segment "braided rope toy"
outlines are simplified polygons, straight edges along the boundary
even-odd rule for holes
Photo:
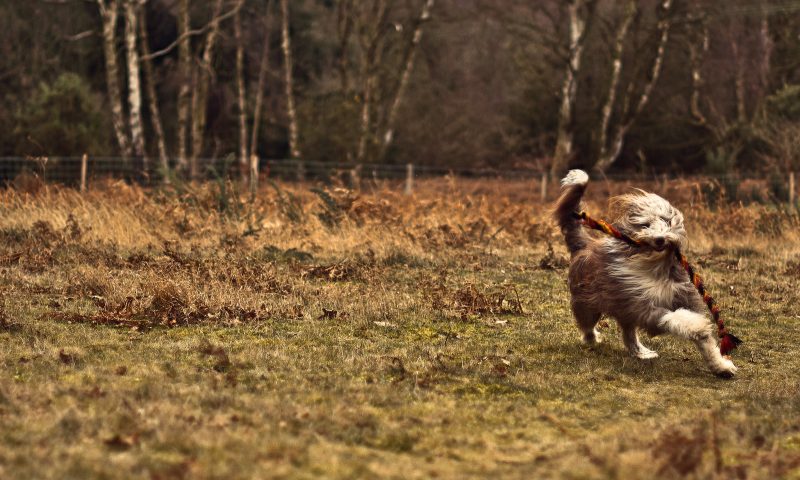
[[[691,281],[702,297],[709,310],[718,329],[718,335],[720,339],[720,351],[722,355],[727,355],[741,343],[743,342],[734,335],[728,332],[720,315],[720,308],[706,289],[702,279],[696,272],[685,256],[676,248],[674,252],[676,258],[687,273]],[[573,216],[585,226],[592,229],[601,231],[608,235],[625,242],[632,246],[639,247],[646,246],[641,242],[637,241],[620,231],[610,224],[601,219],[598,220],[591,218],[585,211],[573,213]]]

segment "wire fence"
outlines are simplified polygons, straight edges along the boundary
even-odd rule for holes
[[[539,168],[481,167],[430,165],[424,163],[406,164],[358,164],[350,162],[326,162],[291,159],[252,159],[250,164],[241,167],[234,158],[198,158],[195,180],[205,181],[229,178],[247,178],[250,172],[259,172],[249,186],[255,190],[260,182],[275,180],[292,182],[311,181],[359,186],[370,180],[385,182],[390,181],[409,194],[414,190],[414,181],[449,176],[470,179],[487,179],[536,180],[543,200],[550,198],[557,185],[557,180],[550,177],[547,171]],[[29,181],[57,184],[83,189],[102,179],[120,179],[143,184],[156,184],[166,177],[164,173],[142,159],[125,159],[117,157],[83,157],[0,157],[0,187],[21,185]],[[700,182],[713,183],[730,198],[732,193],[755,184],[764,185],[775,199],[795,204],[797,186],[794,172],[765,175],[752,172],[733,172],[722,174],[705,174],[695,177],[688,177],[680,172],[656,173],[624,172],[600,176],[600,180],[623,182],[657,182],[663,184],[671,180],[693,178]],[[168,173],[169,179],[186,179],[186,175],[175,170]],[[145,176],[142,171],[151,171]]]
[[[407,178],[409,170],[409,164],[358,164],[351,162],[326,162],[289,159],[258,159],[259,177],[287,180],[328,180],[346,175],[386,180]],[[20,174],[34,175],[46,181],[70,185],[80,183],[82,157],[0,157],[0,182],[7,183]],[[423,163],[411,165],[414,177],[422,178],[450,175],[479,178],[540,178],[543,170],[527,168],[507,168],[428,165]],[[141,178],[142,159],[125,159],[117,157],[86,157],[88,179],[105,177],[118,178]],[[223,177],[236,177],[241,175],[242,170],[237,162],[226,159],[202,158],[198,160],[198,180],[208,180]],[[159,169],[152,167],[156,174],[151,176],[160,177]],[[178,162],[169,161],[173,165]]]

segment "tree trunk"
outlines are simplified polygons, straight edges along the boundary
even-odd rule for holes
[[[406,51],[403,65],[404,65],[400,80],[389,108],[378,161],[382,161],[385,157],[387,151],[393,141],[394,133],[394,125],[397,113],[404,96],[414,65],[417,48],[421,40],[423,31],[423,26],[429,19],[435,0],[425,0],[419,17],[409,44]]]
[[[604,172],[617,160],[623,149],[625,137],[637,118],[647,105],[652,95],[653,90],[658,81],[662,69],[664,56],[670,33],[672,22],[671,14],[672,0],[662,0],[661,7],[663,11],[663,17],[658,24],[660,35],[657,51],[650,70],[649,80],[645,85],[634,110],[629,117],[618,129],[612,144],[612,149],[599,159],[595,167],[599,171]]]
[[[747,122],[747,113],[745,93],[745,68],[743,59],[739,50],[738,39],[732,36],[730,42],[731,49],[733,54],[735,66],[735,76],[734,83],[736,102],[737,119],[740,124],[743,124]]]
[[[345,96],[349,89],[349,79],[347,69],[347,58],[348,46],[352,32],[353,22],[353,18],[352,14],[353,8],[353,0],[340,0],[337,9],[337,33],[339,42],[337,66],[339,73],[341,89]]]
[[[126,0],[124,5],[125,17],[125,41],[127,57],[129,118],[132,149],[133,154],[140,162],[141,174],[147,177],[148,169],[142,123],[141,104],[142,100],[141,95],[140,63],[137,43],[138,35],[138,11],[140,5],[138,0]]]
[[[372,72],[369,71],[363,74],[364,80],[364,85],[362,95],[361,122],[359,139],[356,156],[357,163],[363,163],[366,157],[366,153],[367,145],[370,134],[373,84],[375,80]]]
[[[289,9],[288,0],[281,0],[282,26],[282,47],[284,59],[285,86],[287,101],[287,112],[289,124],[289,148],[291,158],[297,159],[301,158],[301,151],[299,145],[299,140],[298,123],[295,105],[293,78],[293,65],[289,25]]]
[[[603,107],[600,128],[598,134],[598,158],[605,158],[607,155],[607,141],[609,124],[614,108],[616,101],[617,91],[622,69],[622,59],[627,38],[628,33],[631,25],[638,12],[638,0],[630,0],[625,10],[623,18],[616,36],[613,53],[611,77],[606,101]]]
[[[258,138],[263,105],[265,84],[269,66],[270,39],[271,23],[271,10],[272,0],[267,0],[264,30],[264,44],[260,61],[259,72],[254,109],[252,127],[250,147],[250,152],[251,156],[257,156],[257,152]]]
[[[155,76],[152,61],[149,57],[150,53],[149,42],[146,20],[146,12],[142,9],[139,21],[140,38],[142,53],[142,60],[144,71],[145,87],[148,95],[151,120],[156,137],[159,157],[159,167],[161,171],[161,176],[165,182],[169,182],[169,163],[159,105],[155,83]]]
[[[356,159],[357,163],[363,163],[367,156],[368,143],[372,134],[372,114],[378,67],[382,61],[383,47],[382,43],[387,29],[388,7],[386,0],[373,0],[368,18],[362,20],[359,30],[362,34],[360,39],[362,54],[361,68],[362,84],[362,105],[360,117],[360,133],[357,146]]]
[[[192,97],[192,112],[191,139],[192,147],[190,161],[190,176],[193,180],[199,177],[199,159],[203,152],[204,138],[207,116],[206,110],[211,76],[214,49],[219,30],[220,19],[219,19],[223,4],[223,0],[216,0],[210,23],[210,28],[207,34],[202,58],[194,76],[196,82]]]
[[[764,12],[763,17],[761,21],[760,36],[761,39],[762,59],[760,67],[760,77],[762,92],[762,98],[769,93],[771,61],[774,48],[774,43],[771,36],[768,16],[768,12]]]
[[[692,117],[697,124],[703,126],[707,124],[707,120],[702,110],[700,102],[701,93],[704,83],[702,71],[703,62],[709,49],[709,36],[708,27],[706,22],[703,18],[700,28],[701,36],[699,49],[695,40],[690,39],[689,50],[691,67],[692,91],[690,102],[690,112]]]
[[[189,128],[192,79],[191,66],[191,57],[190,40],[188,34],[190,27],[189,0],[179,0],[178,27],[178,33],[180,37],[178,57],[180,83],[177,102],[178,111],[177,140],[177,159],[178,167],[185,175],[189,168],[187,154],[187,139]]]
[[[244,71],[244,48],[242,35],[241,16],[241,11],[245,0],[238,0],[236,7],[237,11],[234,17],[234,32],[236,47],[236,75],[238,103],[239,137],[239,163],[241,178],[246,182],[250,161],[248,153],[247,116],[246,97]]]
[[[97,0],[102,21],[103,41],[107,87],[112,114],[112,122],[122,158],[126,159],[131,156],[130,145],[127,133],[126,124],[122,101],[116,47],[116,29],[119,11],[117,0]]]
[[[561,102],[557,132],[556,147],[550,173],[559,178],[568,167],[573,148],[573,119],[577,90],[577,77],[580,69],[588,21],[593,13],[595,0],[572,0],[567,7],[570,24],[570,41],[567,67],[561,91]],[[582,10],[586,10],[586,18],[582,17]]]

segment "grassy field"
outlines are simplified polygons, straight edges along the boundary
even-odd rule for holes
[[[51,187],[34,192],[0,191],[0,478],[643,478],[800,478],[800,292],[799,217],[769,206],[726,207],[711,213],[692,185],[652,185],[684,210],[692,243],[689,253],[720,303],[731,329],[746,342],[733,355],[740,372],[733,381],[716,378],[708,371],[692,345],[670,337],[644,340],[662,356],[646,363],[626,356],[614,321],[601,323],[606,342],[591,350],[581,344],[569,312],[564,248],[533,183],[451,180],[423,182],[411,198],[383,188],[360,195],[342,189],[312,192],[309,186],[268,186],[253,204],[237,199],[229,183],[158,193],[119,184],[103,184],[84,195]],[[601,217],[607,194],[627,189],[627,185],[593,184],[591,210]]]

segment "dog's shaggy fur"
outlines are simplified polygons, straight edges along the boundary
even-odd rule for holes
[[[585,343],[592,344],[600,341],[596,326],[602,314],[613,316],[622,331],[624,344],[632,355],[641,359],[656,358],[658,354],[639,343],[638,329],[652,335],[670,333],[693,341],[710,368],[717,375],[731,377],[737,370],[733,363],[720,354],[713,325],[706,315],[706,306],[684,270],[675,259],[674,248],[685,250],[687,239],[682,213],[660,196],[642,191],[616,197],[611,200],[613,226],[651,248],[633,247],[612,237],[593,238],[572,215],[581,208],[581,199],[590,179],[584,171],[572,170],[562,181],[562,193],[556,204],[554,215],[564,235],[571,257],[569,276],[572,310]]]

